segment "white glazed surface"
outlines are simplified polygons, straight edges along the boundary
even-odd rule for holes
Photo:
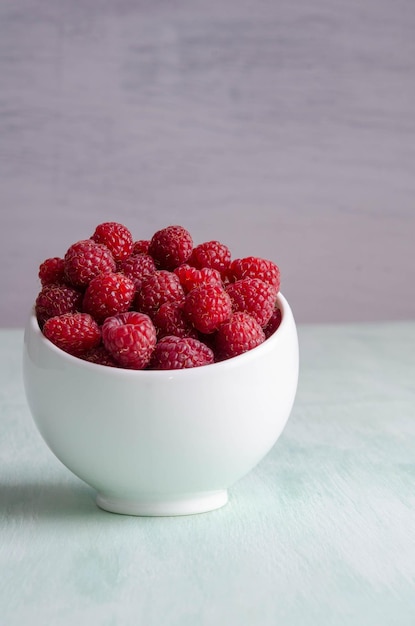
[[[58,459],[74,473],[98,491],[97,504],[103,508],[121,513],[151,515],[169,515],[200,512],[221,506],[227,502],[227,489],[248,472],[265,456],[280,436],[292,409],[298,383],[298,342],[294,318],[286,299],[280,293],[279,305],[283,313],[282,322],[277,332],[260,346],[243,355],[224,362],[193,369],[174,371],[135,371],[106,367],[82,361],[61,351],[43,336],[33,315],[29,319],[25,332],[23,367],[26,396],[35,422],[43,438]]]

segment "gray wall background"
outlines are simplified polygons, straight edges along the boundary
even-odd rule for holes
[[[191,231],[197,243],[217,237],[230,246],[235,257],[253,254],[273,259],[282,267],[282,288],[299,322],[356,321],[415,318],[414,274],[415,194],[415,3],[411,0],[319,0],[243,1],[231,0],[113,1],[73,0],[0,0],[0,269],[0,326],[23,326],[38,289],[37,267],[44,258],[63,254],[72,242],[90,236],[96,224],[108,220],[123,221],[137,238],[149,238],[156,229],[179,222]]]

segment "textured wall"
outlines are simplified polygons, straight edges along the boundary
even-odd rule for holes
[[[110,219],[126,222],[137,238],[148,237],[159,227],[178,222],[189,228],[197,242],[219,237],[232,248],[235,256],[257,254],[274,259],[282,267],[282,287],[299,322],[415,318],[415,299],[409,286],[413,284],[415,217],[415,39],[415,6],[412,0],[291,1],[175,0],[100,2],[89,0],[0,0],[0,205],[1,209],[0,326],[22,326],[38,289],[37,267],[44,258],[62,254],[73,241],[89,236],[97,223]]]

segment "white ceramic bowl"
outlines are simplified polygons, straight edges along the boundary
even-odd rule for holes
[[[107,367],[80,360],[62,351],[43,336],[33,314],[29,319],[25,333],[23,367],[26,395],[35,422],[43,438],[57,458],[76,475],[97,490],[97,505],[112,512],[135,515],[176,515],[203,512],[223,506],[228,500],[227,489],[248,472],[267,454],[280,436],[292,409],[298,383],[298,343],[295,322],[290,308],[283,295],[278,295],[279,305],[282,310],[282,321],[278,331],[257,348],[230,360],[197,368],[171,371],[136,371]]]

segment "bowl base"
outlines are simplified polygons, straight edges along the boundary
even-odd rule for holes
[[[219,508],[225,505],[228,501],[228,491],[225,489],[216,491],[192,494],[177,495],[177,497],[153,497],[133,499],[121,498],[111,495],[107,495],[99,492],[96,498],[96,503],[100,508],[113,513],[135,516],[174,516],[196,514],[211,511]]]

